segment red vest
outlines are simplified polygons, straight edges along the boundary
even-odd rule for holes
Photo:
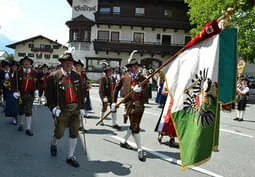
[[[22,84],[22,91],[25,92],[32,92],[34,87],[33,77],[32,72],[28,72],[30,73],[24,73]]]
[[[68,104],[77,103],[77,99],[75,93],[71,77],[69,80],[67,76],[65,76],[65,83],[66,87],[65,92],[66,104]]]

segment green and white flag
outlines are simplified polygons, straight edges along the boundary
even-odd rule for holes
[[[229,32],[227,29],[222,32],[218,27],[217,20],[210,21],[195,38],[186,45],[186,50],[179,55],[170,65],[166,77],[169,94],[173,99],[173,104],[171,108],[171,116],[176,130],[180,145],[182,169],[185,169],[192,165],[198,165],[210,159],[212,150],[218,146],[219,128],[219,113],[220,109],[219,105],[218,94],[220,89],[219,84],[220,75],[224,74],[223,72],[233,72],[228,74],[235,78],[234,69],[224,70],[220,73],[219,72],[221,56],[220,57],[221,47],[222,35],[225,31]],[[225,45],[233,46],[229,52],[237,52],[232,48],[236,48],[236,38],[233,44],[229,43]],[[233,63],[236,63],[236,58],[229,59],[229,56],[225,56],[227,60],[234,60]],[[225,95],[229,94],[233,94],[234,90],[229,90],[229,92],[224,93]],[[169,106],[165,106],[165,110],[169,108]],[[226,51],[228,47],[225,46]]]

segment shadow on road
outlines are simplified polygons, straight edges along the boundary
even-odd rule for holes
[[[176,160],[180,160],[180,153],[179,152],[175,152],[163,151],[154,151],[157,153],[164,154],[162,155],[168,156],[168,159],[170,157],[176,159]],[[148,152],[147,154],[147,158],[154,159],[158,159],[161,158],[153,154]]]
[[[128,164],[126,164],[126,165],[119,162],[113,161],[106,161],[97,160],[93,161],[87,161],[86,164],[86,168],[87,168],[95,174],[102,173],[113,173],[114,175],[121,176],[125,176],[130,174],[132,166],[131,166]],[[85,176],[87,176],[86,173]]]
[[[87,134],[105,134],[118,135],[113,131],[105,129],[88,129],[87,132]]]

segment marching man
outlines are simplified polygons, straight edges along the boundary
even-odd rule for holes
[[[144,110],[144,105],[146,100],[145,96],[146,92],[147,84],[144,84],[141,88],[139,85],[142,81],[146,79],[145,77],[138,73],[138,61],[134,58],[132,58],[133,54],[137,51],[133,51],[130,56],[128,63],[126,66],[128,68],[128,72],[121,78],[120,82],[118,82],[116,86],[113,94],[113,98],[112,111],[116,111],[116,105],[118,93],[121,88],[123,88],[123,97],[127,96],[129,92],[134,91],[134,93],[130,96],[126,98],[125,103],[125,110],[126,112],[124,116],[124,122],[126,122],[125,118],[129,118],[130,124],[129,129],[128,129],[123,141],[119,144],[123,148],[129,149],[133,149],[132,148],[127,142],[127,141],[131,134],[134,138],[135,142],[137,146],[138,154],[138,159],[141,161],[145,161],[146,159],[145,153],[143,152],[141,144],[140,127],[140,125],[142,117]]]
[[[114,82],[112,78],[112,74],[113,70],[108,63],[105,62],[101,64],[104,64],[105,66],[104,67],[104,71],[103,75],[100,80],[99,85],[99,94],[102,102],[101,119],[103,118],[109,104],[110,107],[112,103],[112,95],[116,83]],[[115,129],[119,130],[122,128],[117,124],[116,119],[116,111],[112,111],[112,127]],[[103,122],[100,124],[103,125]],[[113,84],[114,86],[114,87],[112,86]]]
[[[32,68],[33,60],[26,56],[19,61],[21,66],[19,70],[17,72],[17,76],[13,76],[18,78],[13,80],[14,84],[15,91],[12,95],[17,99],[19,99],[18,104],[19,102],[18,109],[18,115],[19,113],[18,120],[18,131],[23,131],[24,121],[25,118],[26,128],[25,133],[29,136],[33,136],[33,133],[31,129],[32,119],[32,112],[33,102],[36,95],[37,97],[39,93],[38,90],[38,73]]]
[[[84,103],[84,94],[83,90],[82,83],[80,76],[77,72],[73,71],[73,63],[74,61],[71,53],[66,52],[63,56],[59,58],[62,67],[50,74],[47,80],[46,96],[47,100],[47,104],[53,115],[55,124],[55,128],[50,150],[52,156],[57,156],[57,141],[63,137],[65,128],[69,128],[69,150],[66,162],[70,165],[74,167],[79,167],[79,162],[75,159],[74,153],[77,143],[77,139],[79,132],[80,120],[80,116],[84,118],[84,113],[83,109]]]
[[[82,84],[84,95],[84,104],[86,99],[86,98],[88,94],[87,83],[87,78],[85,74],[83,73],[82,72],[84,65],[82,61],[80,60],[74,62],[75,70],[79,75],[82,82]],[[87,110],[84,109],[84,106],[83,109],[80,110],[84,113],[80,114],[85,116],[83,117],[80,117],[80,126],[79,130],[85,132],[86,132],[86,131],[83,125],[83,121],[84,117],[89,117],[88,116],[88,114]]]

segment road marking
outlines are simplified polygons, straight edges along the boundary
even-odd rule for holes
[[[251,138],[254,138],[254,136],[246,134],[240,133],[235,131],[223,129],[221,129],[219,130],[225,132],[238,135]]]
[[[181,166],[181,161],[171,157],[155,151],[149,148],[143,147],[142,147],[144,150],[152,154],[161,158],[162,159],[171,163],[177,164],[177,165]],[[224,177],[222,176],[205,169],[198,167],[191,167],[192,170],[197,171],[201,173],[206,174],[213,177]],[[110,136],[114,139],[119,140],[117,141],[122,141],[123,139],[123,138],[116,136],[112,135],[114,136]],[[128,141],[129,146],[130,144],[133,148],[137,148],[136,147],[135,143]]]

